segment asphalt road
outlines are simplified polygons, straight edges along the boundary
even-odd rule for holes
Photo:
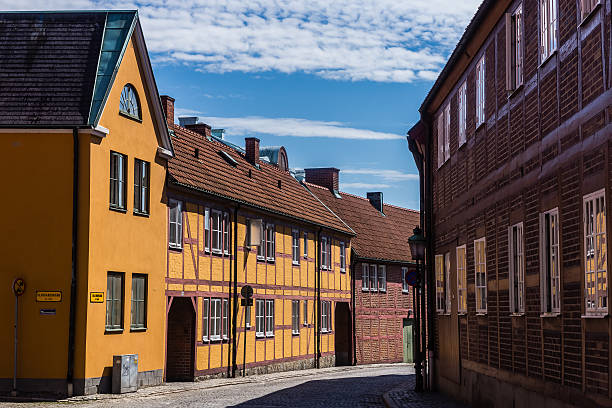
[[[398,364],[388,364],[351,367],[343,367],[314,370],[307,370],[261,375],[232,379],[215,379],[193,383],[170,383],[160,386],[143,389],[135,393],[120,396],[112,395],[101,395],[75,398],[56,402],[18,403],[0,403],[2,407],[95,407],[251,407],[348,407],[352,408],[365,407],[385,407],[382,398],[382,393],[406,383],[413,372],[412,365]]]

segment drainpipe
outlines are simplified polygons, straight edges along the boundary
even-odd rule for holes
[[[237,366],[236,362],[237,354],[237,326],[238,304],[238,291],[237,282],[238,260],[237,230],[238,224],[238,211],[240,206],[238,204],[234,209],[234,215],[233,252],[234,260],[233,264],[234,268],[234,286],[233,301],[232,324],[232,371],[231,375],[234,379],[235,377]],[[246,337],[246,332],[242,334]]]
[[[75,336],[76,307],[77,285],[77,248],[78,226],[78,206],[79,184],[78,172],[79,162],[79,151],[78,128],[73,128],[73,194],[72,217],[72,243],[71,266],[71,279],[70,294],[69,317],[68,351],[67,372],[67,395],[71,397],[74,393],[74,370]]]
[[[320,289],[321,283],[321,247],[320,249],[321,242],[321,238],[322,228],[319,228],[317,233],[316,248],[316,261],[317,269],[315,275],[316,304],[315,311],[316,309],[316,325],[315,329],[316,335],[316,345],[315,358],[316,368],[320,368],[320,363],[321,351],[320,353],[321,330],[320,326],[321,324],[320,320],[321,314],[320,306],[321,300],[321,293]]]
[[[353,352],[352,365],[357,365],[356,352],[356,271],[356,264],[358,259],[354,251],[352,251],[351,262],[351,287],[351,293],[352,315],[352,336],[353,340],[352,349]]]

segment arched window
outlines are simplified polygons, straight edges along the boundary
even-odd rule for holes
[[[126,84],[123,89],[121,94],[120,101],[120,112],[124,114],[137,119],[141,119],[139,102],[137,93],[133,86],[129,84]]]

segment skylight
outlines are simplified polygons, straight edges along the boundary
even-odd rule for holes
[[[218,151],[219,155],[224,158],[225,161],[232,166],[235,167],[238,165],[237,161],[226,152],[224,151]]]

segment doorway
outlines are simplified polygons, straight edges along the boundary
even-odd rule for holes
[[[348,302],[336,302],[335,311],[335,348],[336,366],[344,366],[351,365],[351,347],[352,339],[351,335],[352,331],[352,322],[350,308]]]
[[[195,312],[191,298],[183,297],[173,297],[168,315],[168,319],[166,343],[167,347],[166,366],[166,381],[194,381],[194,375],[195,335]]]
[[[403,321],[403,363],[414,363],[413,346],[413,320],[404,318]]]

